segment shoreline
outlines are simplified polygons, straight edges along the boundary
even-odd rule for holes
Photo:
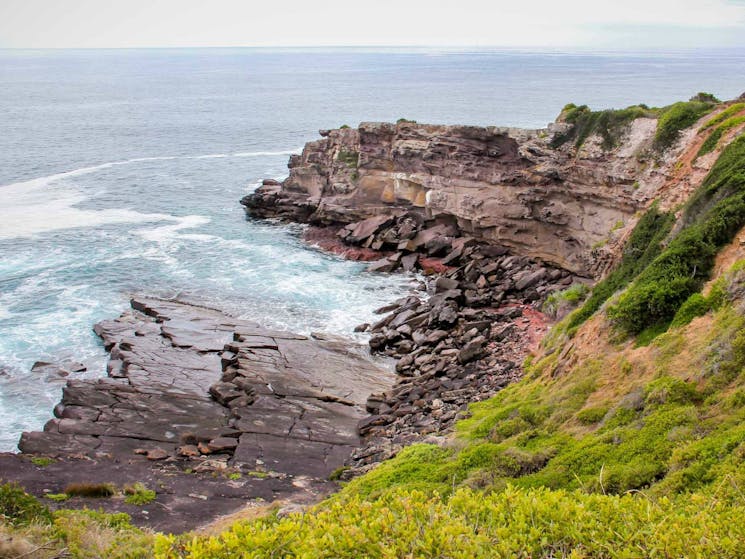
[[[275,336],[296,342],[334,345],[344,356],[344,368],[348,372],[352,337],[338,341],[267,330],[202,305],[152,299],[132,300],[133,311],[95,326],[110,354],[107,378],[90,381],[71,381],[44,432],[23,434],[20,454],[0,453],[3,469],[37,495],[59,492],[85,472],[85,478],[118,485],[142,482],[160,487],[154,505],[143,510],[125,506],[118,500],[73,499],[64,506],[102,506],[108,510],[129,512],[137,524],[167,531],[195,530],[253,505],[255,499],[281,502],[291,509],[311,505],[336,489],[329,476],[347,480],[368,470],[413,442],[439,440],[449,433],[456,419],[463,416],[468,402],[487,398],[519,377],[520,363],[549,324],[544,314],[510,296],[496,307],[468,301],[453,282],[462,282],[464,266],[444,265],[442,257],[433,257],[423,252],[420,260],[432,262],[420,290],[432,290],[428,299],[411,295],[378,309],[380,321],[355,329],[370,333],[366,361],[372,366],[377,356],[395,360],[395,373],[379,388],[357,393],[359,413],[340,437],[352,444],[330,461],[334,468],[311,466],[321,450],[294,445],[287,455],[285,437],[269,447],[278,457],[265,462],[257,453],[238,452],[242,438],[228,418],[224,434],[209,427],[209,436],[186,441],[179,434],[180,447],[166,436],[148,446],[138,433],[127,443],[128,436],[115,434],[101,449],[93,444],[94,437],[107,439],[85,406],[100,399],[96,392],[85,395],[89,388],[117,389],[116,382],[129,377],[127,353],[154,334],[177,350],[190,349],[203,356],[214,354],[215,367],[211,384],[201,383],[200,393],[229,416],[235,407],[249,408],[289,379],[286,372],[272,381],[234,384],[248,352],[261,360],[277,347]],[[340,227],[307,228],[303,236],[309,247],[367,262],[373,267],[391,256],[383,252],[351,245],[339,238]],[[316,398],[323,406],[350,407],[346,398],[302,390],[294,396]],[[286,413],[272,405],[263,412],[273,426],[263,430],[272,441],[277,436],[269,432],[285,422]],[[407,362],[405,354],[431,354],[450,358],[451,364]],[[478,254],[471,261],[491,267],[510,255],[506,252],[497,257]],[[322,415],[317,418],[328,436],[337,437],[338,425]],[[425,326],[422,317],[435,311],[456,314]],[[46,456],[55,461],[44,467],[28,467],[30,457]],[[166,385],[155,382],[145,390],[167,395]],[[214,337],[221,329],[232,330],[233,342]],[[418,321],[426,328],[417,338],[408,326]],[[466,260],[475,252],[488,246],[469,242]],[[175,306],[188,309],[186,316],[168,316]],[[195,328],[193,322],[210,321],[207,332]],[[212,503],[208,515],[200,504],[206,496]],[[233,466],[237,455],[254,462]],[[159,410],[151,401],[144,409]],[[254,431],[245,421],[239,427]],[[248,339],[255,347],[241,347]],[[298,422],[288,417],[292,429]],[[172,418],[164,424],[179,423]]]

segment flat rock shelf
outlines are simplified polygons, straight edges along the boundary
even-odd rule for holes
[[[360,443],[357,426],[366,415],[365,404],[369,394],[390,388],[396,375],[383,364],[371,361],[366,347],[320,335],[306,336],[270,330],[215,310],[181,302],[136,297],[131,303],[132,310],[94,326],[110,354],[107,379],[68,381],[53,417],[40,432],[23,433],[19,445],[21,455],[0,454],[0,470],[5,478],[18,481],[34,493],[60,493],[69,482],[145,483],[158,490],[157,505],[146,511],[133,507],[134,519],[157,529],[178,531],[196,527],[244,506],[251,498],[311,502],[333,487],[328,476],[345,462]],[[127,510],[114,500],[97,500],[96,505],[108,509]],[[55,461],[40,467],[31,460],[35,456],[51,457]]]

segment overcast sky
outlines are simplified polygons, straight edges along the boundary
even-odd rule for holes
[[[293,46],[401,46],[424,45],[461,46],[650,48],[661,47],[745,46],[745,0],[370,0],[363,2],[352,0],[141,0],[0,0],[0,47],[24,48],[107,47]]]

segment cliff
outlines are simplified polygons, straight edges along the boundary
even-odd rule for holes
[[[563,117],[541,130],[488,127],[429,125],[406,121],[396,123],[363,123],[356,129],[321,130],[322,139],[308,143],[301,154],[290,157],[288,178],[283,182],[269,181],[242,201],[251,216],[274,217],[316,224],[345,224],[381,214],[420,213],[425,219],[451,220],[463,234],[500,244],[516,254],[545,261],[587,278],[600,277],[611,264],[623,237],[633,228],[639,212],[662,195],[676,171],[676,163],[696,133],[690,129],[672,147],[663,153],[654,152],[659,119],[651,112],[617,129],[610,144],[597,129],[581,142],[562,141],[575,127]],[[704,174],[710,162],[698,161]]]

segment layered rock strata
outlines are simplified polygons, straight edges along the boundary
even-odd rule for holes
[[[390,388],[395,376],[384,367],[374,363],[348,342],[268,330],[248,321],[235,319],[217,311],[182,303],[149,299],[134,299],[131,310],[116,319],[102,322],[95,327],[111,356],[106,379],[68,381],[54,415],[41,432],[23,433],[19,446],[23,455],[0,457],[9,478],[21,480],[30,488],[62,492],[62,481],[86,481],[97,478],[119,484],[138,474],[134,481],[156,480],[171,486],[189,485],[169,478],[193,478],[183,472],[247,475],[243,482],[227,481],[189,488],[196,498],[187,497],[188,492],[165,500],[176,518],[158,527],[194,527],[194,518],[179,516],[181,508],[191,511],[201,497],[218,500],[214,512],[229,513],[251,497],[270,499],[323,492],[330,474],[347,460],[360,443],[357,425],[367,414],[364,407],[369,394]],[[59,479],[43,480],[44,472],[23,471],[22,464],[27,454],[48,456],[58,460],[53,467]],[[87,478],[76,479],[77,462]],[[208,512],[199,522],[211,519]]]
[[[393,375],[357,353],[345,343],[268,330],[250,322],[233,319],[217,311],[179,303],[138,298],[132,302],[133,310],[114,320],[100,322],[95,328],[111,355],[108,368],[109,379],[68,381],[61,402],[42,432],[24,433],[18,447],[24,452],[57,456],[81,455],[100,457],[189,460],[215,468],[232,467],[325,477],[343,463],[359,442],[356,425],[363,416],[368,394],[391,385]]]
[[[371,217],[416,214],[426,220],[448,220],[460,233],[504,246],[517,255],[540,259],[588,278],[600,276],[612,262],[612,251],[602,248],[636,220],[636,212],[646,206],[665,182],[666,164],[651,165],[638,156],[652,143],[656,125],[655,119],[636,119],[616,149],[608,152],[601,149],[598,138],[590,137],[578,154],[572,145],[552,148],[553,136],[566,131],[567,124],[553,124],[544,130],[523,130],[492,127],[424,125],[410,122],[361,124],[358,129],[321,130],[322,139],[306,144],[302,154],[290,157],[288,178],[283,182],[269,180],[242,201],[251,215],[324,225],[353,223]]]

